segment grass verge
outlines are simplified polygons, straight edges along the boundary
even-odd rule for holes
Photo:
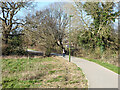
[[[82,60],[83,59],[94,62],[110,70],[118,74],[120,74],[120,67],[118,67],[114,65],[107,63],[104,62],[99,60],[93,59],[83,58],[82,56]],[[81,57],[80,56],[80,58],[81,58]]]
[[[74,64],[63,59],[64,58],[54,57],[48,57],[46,58],[35,58],[27,59],[29,58],[17,59],[2,59],[2,84],[3,88],[88,88],[88,83],[86,79],[84,74],[83,74],[81,69],[79,68]]]

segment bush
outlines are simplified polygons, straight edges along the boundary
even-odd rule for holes
[[[45,56],[49,57],[51,53],[51,48],[47,48],[45,54]]]
[[[9,36],[8,43],[9,44],[3,44],[2,47],[2,55],[20,55],[27,54],[25,50],[25,44],[23,39],[22,36]]]

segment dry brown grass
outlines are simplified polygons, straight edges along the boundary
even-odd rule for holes
[[[82,71],[77,70],[77,66],[74,64],[66,61],[62,58],[58,57],[53,57],[58,60],[57,61],[57,62],[52,63],[54,62],[51,63],[57,66],[55,67],[57,68],[54,68],[50,71],[56,71],[55,73],[51,74],[47,73],[44,77],[44,82],[49,82],[47,83],[42,83],[44,84],[40,86],[43,88],[48,88],[50,86],[52,88],[58,88],[56,87],[62,88],[66,87],[67,88],[76,88],[74,87],[79,88],[83,88],[87,87],[87,82],[83,82],[85,81],[85,78],[82,72]],[[57,77],[61,77],[60,79]],[[56,81],[53,80],[56,79]]]
[[[4,56],[0,57],[0,59],[21,59],[34,58],[40,58],[44,56],[37,56],[29,57],[24,55],[20,56],[16,55],[12,55],[8,56]]]

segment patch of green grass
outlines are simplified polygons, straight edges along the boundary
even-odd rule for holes
[[[57,58],[49,57],[45,57],[47,58],[34,58],[10,59],[2,59],[2,87],[5,88],[38,88],[43,87],[41,88],[48,87],[54,87],[54,85],[57,89],[57,86],[55,84],[56,82],[61,84],[60,86],[62,87],[62,83],[66,83],[66,77],[68,82],[69,82],[68,76],[69,77],[71,76],[66,72],[66,68],[70,68],[70,73],[74,73],[72,75],[76,74],[72,81],[72,79],[69,80],[71,80],[69,84],[72,87],[70,84],[78,83],[75,81],[79,79],[79,81],[86,80],[83,76],[82,74],[82,70],[75,65],[66,63],[67,61],[62,60],[62,61]],[[53,77],[53,76],[57,76],[58,77]],[[75,86],[78,87],[79,87],[79,85]],[[77,73],[77,74],[75,73],[76,71]],[[78,77],[81,76],[81,78]],[[73,65],[72,67],[70,66]],[[82,84],[81,86],[83,86]],[[66,85],[67,87],[67,84]]]
[[[52,83],[50,82],[55,82],[62,81],[63,80],[62,76],[58,76],[58,77],[52,79],[47,81],[47,82]]]
[[[41,63],[39,62],[53,61],[55,61],[51,58],[36,58],[32,59],[33,58],[29,59],[3,59],[2,62],[2,66],[3,64],[2,69],[2,70],[6,71],[5,70],[9,71],[9,73],[11,73],[23,71],[26,69],[26,65],[29,66],[29,70],[30,69],[34,67],[32,63],[36,62]],[[41,65],[41,67],[45,67],[45,65]],[[52,65],[47,65],[50,66]]]
[[[83,70],[79,67],[78,66],[77,70],[81,71]]]
[[[52,74],[56,72],[56,70],[52,70],[54,71],[49,71],[49,74]]]
[[[70,84],[79,83],[79,81],[77,80],[73,80],[75,81],[69,81]]]
[[[82,76],[85,77],[85,74],[83,73],[81,68],[79,67],[78,66],[77,70],[81,71]]]
[[[60,81],[60,79],[58,78],[53,78],[55,79],[48,80],[47,83],[56,82]]]
[[[43,70],[50,68],[48,69],[54,68],[54,65],[50,64],[49,63],[44,65],[40,64],[41,62],[43,63],[45,62],[56,61],[50,57],[46,58],[36,58],[26,59],[28,58],[24,59],[2,59],[2,71],[3,73],[6,72],[8,73],[4,75],[6,76],[1,77],[3,78],[2,81],[3,88],[20,88],[18,87],[22,88],[25,87],[23,88],[28,88],[32,85],[34,85],[34,83],[39,83],[42,81],[40,80],[36,80],[38,79],[32,80],[20,80],[18,79],[22,78],[21,74],[17,74],[18,73],[26,71],[29,71],[27,70],[32,71],[38,69],[40,69],[38,70],[45,69]],[[15,74],[16,72],[16,75],[14,76],[12,76],[14,72]],[[7,74],[12,75],[8,77]],[[36,63],[39,63],[37,67]]]
[[[120,67],[118,67],[114,65],[100,61],[100,60],[93,59],[83,58],[83,59],[94,62],[110,70],[118,74],[120,74]],[[118,72],[118,70],[119,70],[119,71]]]

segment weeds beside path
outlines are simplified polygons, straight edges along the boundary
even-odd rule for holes
[[[99,60],[93,59],[83,58],[83,59],[94,62],[110,70],[118,74],[120,74],[120,70],[119,72],[120,68],[120,67],[118,67],[114,65],[104,62],[103,62]]]
[[[2,82],[3,88],[86,88],[88,87],[88,83],[86,79],[84,74],[83,74],[81,69],[79,68],[74,64],[64,60],[63,58],[55,57],[50,57],[44,58],[40,57],[42,58],[35,58],[27,59],[29,58],[17,59],[2,59]]]
[[[76,65],[82,69],[86,76],[88,80],[89,84],[89,88],[118,88],[118,74],[115,73],[97,64],[93,62],[91,62],[87,60],[75,57],[72,56],[71,58],[71,62],[75,63]],[[69,56],[67,54],[65,58],[67,60],[69,60]]]

